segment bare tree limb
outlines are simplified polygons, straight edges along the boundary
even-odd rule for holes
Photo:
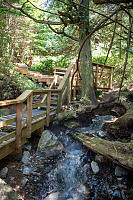
[[[75,41],[79,41],[79,39],[75,37],[71,36],[66,33],[65,32],[65,28],[64,26],[62,31],[56,31],[56,30],[52,28],[50,24],[48,24],[49,28],[55,33],[57,34],[61,34],[65,36],[70,38]]]

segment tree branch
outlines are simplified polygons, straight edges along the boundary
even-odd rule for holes
[[[70,38],[75,41],[79,41],[79,39],[75,37],[71,36],[64,32],[65,28],[64,26],[62,31],[56,31],[56,30],[52,28],[50,24],[48,24],[49,27],[53,32],[57,34],[61,34],[65,36]]]
[[[43,20],[39,20],[33,17],[22,9],[22,7],[20,8],[16,7],[9,2],[10,1],[5,0],[6,3],[11,7],[22,12],[22,13],[34,21],[38,23],[45,24],[58,25],[62,25],[62,23],[60,22],[56,22]]]
[[[59,16],[59,14],[48,11],[40,8],[33,4],[31,1],[27,0],[33,7],[43,12],[51,14],[57,16]]]

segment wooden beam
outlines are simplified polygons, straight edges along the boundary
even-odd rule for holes
[[[22,132],[22,103],[20,103],[16,105],[16,145],[17,153],[21,155],[22,155],[22,143],[21,138],[22,134],[21,136]]]
[[[27,138],[30,138],[31,137],[31,133],[32,121],[32,95],[30,95],[27,101]]]
[[[50,121],[50,106],[51,96],[51,92],[48,92],[47,97],[47,101],[46,114],[46,125],[48,128]]]
[[[67,93],[67,106],[69,106],[71,101],[71,76],[69,76],[68,80]]]

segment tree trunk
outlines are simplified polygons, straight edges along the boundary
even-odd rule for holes
[[[80,65],[81,76],[82,82],[82,92],[81,96],[90,98],[93,104],[97,104],[97,102],[94,89],[93,76],[92,60],[91,47],[91,41],[89,40],[87,40],[83,47],[81,54]],[[81,25],[79,26],[80,30],[80,40],[79,44],[82,45],[82,43],[86,37],[89,33],[89,11],[81,11],[80,9],[80,15],[86,17],[82,17],[80,23]],[[89,8],[89,1],[87,0],[82,0],[82,2],[81,4]],[[82,13],[85,12],[87,13]],[[88,17],[88,21],[87,19]]]

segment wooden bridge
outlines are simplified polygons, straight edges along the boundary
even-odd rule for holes
[[[64,103],[69,105],[71,98],[72,91],[71,90],[71,78],[75,68],[75,63],[74,59],[68,68],[54,68],[54,75],[51,82],[51,77],[43,77],[42,80],[43,82],[48,81],[49,85],[49,89],[27,90],[21,94],[18,98],[12,100],[0,101],[0,109],[1,113],[6,113],[7,110],[12,113],[7,115],[5,114],[1,114],[0,121],[0,160],[13,152],[22,153],[22,145],[26,143],[28,138],[30,138],[32,133],[38,130],[42,131],[45,126],[49,126],[50,121],[55,117],[57,113],[59,113]],[[112,88],[112,79],[113,67],[108,66],[104,66],[104,75],[103,79],[107,72],[109,79],[106,75],[106,82],[102,85],[102,78],[100,79],[101,70],[103,66],[100,64],[93,63],[94,76],[94,80],[97,85],[102,87],[103,86],[107,88]],[[74,91],[76,91],[77,85],[80,81],[78,79],[78,75],[76,75],[74,81],[72,89]],[[99,84],[101,80],[101,85]],[[50,81],[47,79],[50,78]]]

